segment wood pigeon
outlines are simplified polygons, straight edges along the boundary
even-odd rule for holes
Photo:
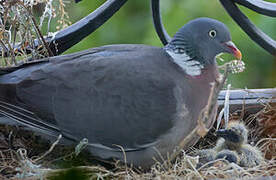
[[[176,147],[180,146],[185,149],[195,143],[199,137],[195,136],[191,141],[183,145],[182,140],[196,127],[199,114],[206,105],[209,95],[212,82],[219,76],[215,57],[221,53],[230,53],[240,59],[241,54],[232,41],[227,27],[222,23],[216,20],[208,18],[199,18],[189,22],[180,29],[166,46],[161,48],[143,45],[108,45],[71,54],[47,58],[42,60],[27,63],[13,69],[9,72],[1,72],[0,81],[0,123],[7,123],[15,122],[25,125],[35,131],[44,134],[45,138],[62,134],[65,139],[71,143],[87,138],[89,143],[88,148],[92,155],[97,158],[107,160],[117,160],[124,161],[137,167],[148,168],[156,161],[161,161],[174,151]],[[214,117],[208,123],[212,125]]]

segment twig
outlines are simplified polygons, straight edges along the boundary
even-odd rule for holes
[[[54,148],[59,142],[62,137],[62,135],[60,134],[57,139],[51,146],[49,150],[47,151],[41,156],[34,160],[32,161],[35,162],[36,162],[42,159],[52,152],[52,151]]]
[[[17,3],[21,5],[28,13],[29,17],[30,16],[33,23],[35,29],[38,34],[40,39],[41,39],[44,46],[47,50],[49,56],[54,56],[54,55],[50,48],[49,47],[48,43],[45,40],[36,22],[36,21],[28,7],[26,7],[24,3],[20,1],[17,1]]]
[[[113,144],[113,146],[115,146],[119,148],[120,148],[121,152],[122,151],[124,159],[125,170],[128,175],[127,159],[126,153],[123,147],[119,145]]]
[[[195,168],[191,161],[186,157],[188,163],[192,168],[193,170],[201,180],[205,180],[204,179],[200,174],[199,171]]]
[[[227,87],[226,96],[225,96],[224,111],[224,116],[225,124],[224,126],[225,128],[228,127],[229,117],[229,102],[230,92],[231,84],[228,84]]]
[[[51,50],[48,45],[48,44],[45,40],[42,34],[37,25],[36,21],[32,15],[30,13],[31,17],[31,18],[35,28],[39,35],[43,43],[43,44],[47,50],[50,57],[55,55],[53,53]]]
[[[229,73],[231,72],[230,65],[230,63],[225,63],[227,64],[223,65],[224,73],[222,76],[215,80],[211,89],[207,105],[202,111],[198,119],[197,134],[203,137],[206,135],[209,130],[205,127],[205,125],[211,117],[213,112],[216,107],[217,103],[217,99],[219,95],[220,90],[222,89],[227,78]]]
[[[216,130],[218,130],[221,123],[224,112],[224,108],[222,108],[218,116],[217,121],[217,125]]]
[[[2,56],[4,59],[5,64],[6,66],[10,64],[9,63],[6,58],[7,57],[3,56],[3,52],[6,52],[4,51],[8,52],[8,49],[3,41],[0,39],[0,44],[2,47],[2,52],[3,50],[2,55]]]
[[[88,143],[88,139],[87,138],[83,138],[75,148],[75,155],[78,156],[83,149],[87,147]]]
[[[207,105],[206,106],[202,111],[199,116],[198,121],[198,125],[190,132],[188,136],[187,136],[180,142],[179,147],[181,148],[176,149],[174,153],[172,153],[170,157],[169,156],[168,161],[172,161],[180,154],[181,150],[185,145],[186,144],[191,141],[196,134],[201,136],[205,136],[207,134],[208,130],[205,126],[205,123],[208,122],[209,119],[212,114],[212,113],[217,106],[216,107],[217,101],[217,100],[220,90],[222,89],[225,82],[227,78],[229,73],[231,72],[230,65],[231,64],[227,63],[223,66],[224,72],[224,74],[222,76],[215,80],[215,81],[212,86]]]

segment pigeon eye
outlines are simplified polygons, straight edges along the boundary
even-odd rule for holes
[[[217,32],[215,30],[211,30],[210,32],[209,30],[209,36],[212,38],[216,37]]]

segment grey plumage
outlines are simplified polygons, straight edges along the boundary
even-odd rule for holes
[[[239,153],[240,157],[240,165],[244,167],[252,167],[256,166],[260,164],[264,161],[262,154],[259,149],[248,144],[244,144],[238,153]]]
[[[222,138],[218,139],[215,149],[218,151],[225,149],[235,150],[240,149],[241,146],[245,144],[247,144],[248,135],[248,131],[244,124],[236,121],[232,121],[228,126],[226,129],[221,129],[216,132],[217,136]]]
[[[230,123],[228,128],[224,130],[219,130],[217,133],[218,136],[223,138],[218,140],[217,144],[215,148],[216,151],[229,150],[230,150],[237,153],[238,155],[239,162],[237,163],[241,166],[246,167],[253,167],[258,165],[264,160],[261,153],[259,149],[250,145],[247,140],[248,136],[248,131],[243,123],[237,122],[233,121],[235,122]]]
[[[196,125],[198,116],[207,103],[212,81],[216,79],[218,74],[215,56],[220,53],[227,52],[236,55],[235,51],[223,44],[231,40],[228,29],[220,22],[207,18],[200,18],[189,23],[181,28],[176,37],[184,39],[189,36],[188,41],[178,44],[171,43],[165,48],[154,47],[143,45],[110,45],[92,49],[68,55],[48,58],[41,61],[28,63],[14,68],[10,72],[1,70],[0,83],[0,113],[3,119],[0,118],[0,124],[7,117],[46,135],[55,136],[62,134],[70,142],[79,141],[83,138],[87,138],[89,142],[88,148],[92,155],[101,159],[117,159],[124,162],[124,154],[121,148],[125,151],[127,163],[147,168],[155,162],[154,158],[160,161],[174,150]],[[181,57],[189,57],[183,55],[191,53],[193,62],[192,66],[200,67],[200,75],[192,76],[182,69],[173,59],[176,53]],[[213,29],[217,30],[218,37],[210,37],[208,32]],[[195,136],[192,141],[182,147],[184,148],[195,143],[199,137]],[[215,112],[208,123],[208,127],[212,125],[215,116]],[[184,66],[190,65],[190,59],[183,59]],[[179,48],[185,51],[174,51]]]
[[[224,159],[231,163],[239,164],[240,162],[240,158],[237,152],[231,150],[225,149],[222,150],[216,153],[214,160],[215,159]]]
[[[244,124],[240,122],[232,121],[226,129],[217,130],[216,134],[220,137],[217,142],[215,147],[210,149],[206,149],[200,150],[194,154],[199,156],[199,163],[198,167],[215,160],[220,159],[224,159],[229,162],[237,164],[244,167],[253,167],[258,165],[264,160],[261,153],[257,148],[250,145],[247,140],[248,138],[248,131]]]
[[[199,157],[197,167],[198,168],[210,162],[214,161],[217,153],[214,149],[201,149],[203,150],[198,150],[192,153],[193,156],[197,156]],[[212,165],[211,163],[210,165]]]

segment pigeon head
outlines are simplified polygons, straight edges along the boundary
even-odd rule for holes
[[[229,145],[235,146],[239,146],[247,142],[248,135],[248,131],[245,126],[244,124],[237,122],[231,122],[233,123],[229,123],[229,125],[227,129],[221,129],[216,132],[216,134],[217,136],[225,139],[225,143]]]
[[[236,58],[241,59],[241,53],[234,44],[231,40],[230,32],[226,26],[222,23],[216,20],[208,18],[199,18],[189,22],[181,28],[179,30],[172,39],[166,47],[167,51],[174,60],[176,62],[181,62],[188,66],[192,64],[191,66],[195,66],[198,65],[198,67],[202,68],[207,65],[215,64],[215,57],[222,53],[228,53],[233,54]],[[188,63],[188,61],[195,61],[193,62]]]

